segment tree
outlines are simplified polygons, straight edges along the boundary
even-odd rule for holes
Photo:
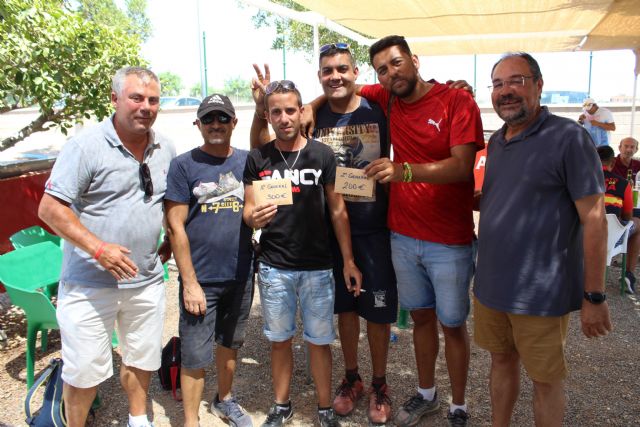
[[[0,151],[8,148],[35,132],[44,131],[58,125],[64,134],[77,122],[94,115],[100,120],[110,114],[111,108],[109,100],[111,78],[116,70],[126,65],[143,65],[139,52],[139,39],[116,28],[112,29],[102,24],[84,20],[79,13],[68,10],[62,0],[3,0],[0,4],[0,113],[35,103],[40,111],[39,116],[15,135],[0,141]]]
[[[134,35],[140,38],[142,42],[147,41],[152,32],[150,21],[146,15],[146,6],[147,0],[125,0],[126,11],[122,11],[115,3],[114,0],[77,0],[77,9],[86,20],[113,28],[119,29],[130,35]]]
[[[265,11],[260,10],[252,19],[255,27],[260,28],[266,26],[275,26],[277,30],[278,36],[272,43],[272,49],[281,49],[286,42],[286,48],[305,53],[309,62],[313,57],[313,27],[309,25],[293,20],[282,18]],[[319,38],[320,46],[327,44],[339,42],[348,42],[353,56],[358,64],[365,64],[369,63],[368,47],[360,45],[356,42],[342,35],[320,26],[319,29]],[[296,11],[309,11],[292,0],[272,0],[272,3],[279,4]]]
[[[182,91],[183,85],[180,76],[176,74],[169,72],[163,72],[158,74],[158,77],[161,83],[161,96],[173,96],[177,95]]]
[[[241,79],[240,77],[234,77],[224,81],[224,87],[222,92],[227,96],[236,102],[243,101],[252,101],[251,86],[250,81]]]
[[[199,83],[194,83],[189,90],[189,95],[193,97],[201,97],[201,84]],[[218,88],[214,88],[213,86],[208,86],[207,89],[207,95],[209,95],[215,93],[221,93],[225,92],[223,90]]]

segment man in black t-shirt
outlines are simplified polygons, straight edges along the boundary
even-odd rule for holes
[[[304,338],[309,347],[312,374],[315,380],[320,425],[324,427],[340,426],[331,404],[331,383],[332,363],[329,345],[335,338],[333,323],[334,287],[331,256],[325,212],[329,214],[342,253],[344,281],[355,296],[360,294],[361,274],[355,264],[352,252],[348,216],[342,196],[334,191],[336,163],[333,151],[323,143],[302,137],[300,133],[300,120],[303,109],[299,92],[290,80],[271,82],[266,88],[265,102],[267,119],[275,131],[277,139],[249,153],[243,179],[245,186],[245,206],[243,217],[249,227],[262,228],[258,278],[264,322],[264,333],[271,342],[272,380],[276,399],[263,426],[279,426],[290,419],[293,414],[289,397],[290,381],[293,369],[292,338],[295,334],[297,305],[300,305],[304,329]],[[254,180],[291,179],[293,204],[277,206],[273,204],[256,205],[253,186]]]

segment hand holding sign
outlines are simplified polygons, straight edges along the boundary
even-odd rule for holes
[[[361,169],[338,167],[337,166],[336,171],[335,192],[338,193],[366,197],[372,197],[374,193],[374,178],[367,178],[365,171]]]
[[[293,204],[292,198],[291,181],[288,177],[281,179],[261,180],[253,181],[253,188],[256,206],[271,204],[278,205],[289,205]]]

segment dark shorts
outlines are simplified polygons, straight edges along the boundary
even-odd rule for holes
[[[208,366],[214,361],[213,348],[214,342],[227,348],[238,349],[243,345],[246,326],[253,298],[254,287],[251,278],[246,283],[230,282],[211,284],[201,284],[207,301],[207,309],[204,316],[195,316],[184,309],[181,284],[179,295],[180,308],[179,335],[181,339],[181,366],[190,369],[200,369]]]
[[[334,313],[357,312],[360,317],[375,323],[396,323],[397,316],[398,300],[396,280],[392,262],[389,231],[384,230],[372,234],[352,236],[352,245],[355,262],[363,275],[362,288],[367,292],[361,293],[359,297],[354,297],[352,293],[348,292],[343,278],[343,262],[337,241],[332,238],[332,249],[334,260],[334,273],[336,290],[335,297]]]

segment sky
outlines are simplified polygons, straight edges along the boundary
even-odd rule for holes
[[[283,79],[283,56],[281,50],[275,51],[271,49],[271,43],[276,36],[275,29],[269,28],[256,29],[250,19],[258,10],[237,0],[148,0],[147,12],[153,27],[153,35],[143,47],[142,53],[156,72],[170,71],[181,76],[185,95],[189,88],[200,81],[200,52],[202,40],[198,27],[206,35],[207,73],[209,86],[222,88],[225,79],[236,77],[249,80],[255,75],[251,63],[270,63],[273,79]],[[434,56],[420,57],[421,73],[424,78],[435,78],[440,81],[464,79],[477,88],[477,99],[480,105],[489,103],[490,71],[500,55],[477,55],[474,73],[474,55],[457,55],[453,56]],[[633,89],[635,58],[630,50],[620,51],[598,51],[592,53],[591,96],[601,103],[607,103],[612,96],[623,94],[632,95]],[[543,90],[588,91],[588,81],[590,52],[574,52],[570,53],[531,53],[540,64],[545,84]],[[286,77],[296,82],[306,102],[319,94],[320,88],[317,79],[317,65],[308,62],[304,55],[286,51]],[[359,83],[373,82],[373,73],[362,65]]]

